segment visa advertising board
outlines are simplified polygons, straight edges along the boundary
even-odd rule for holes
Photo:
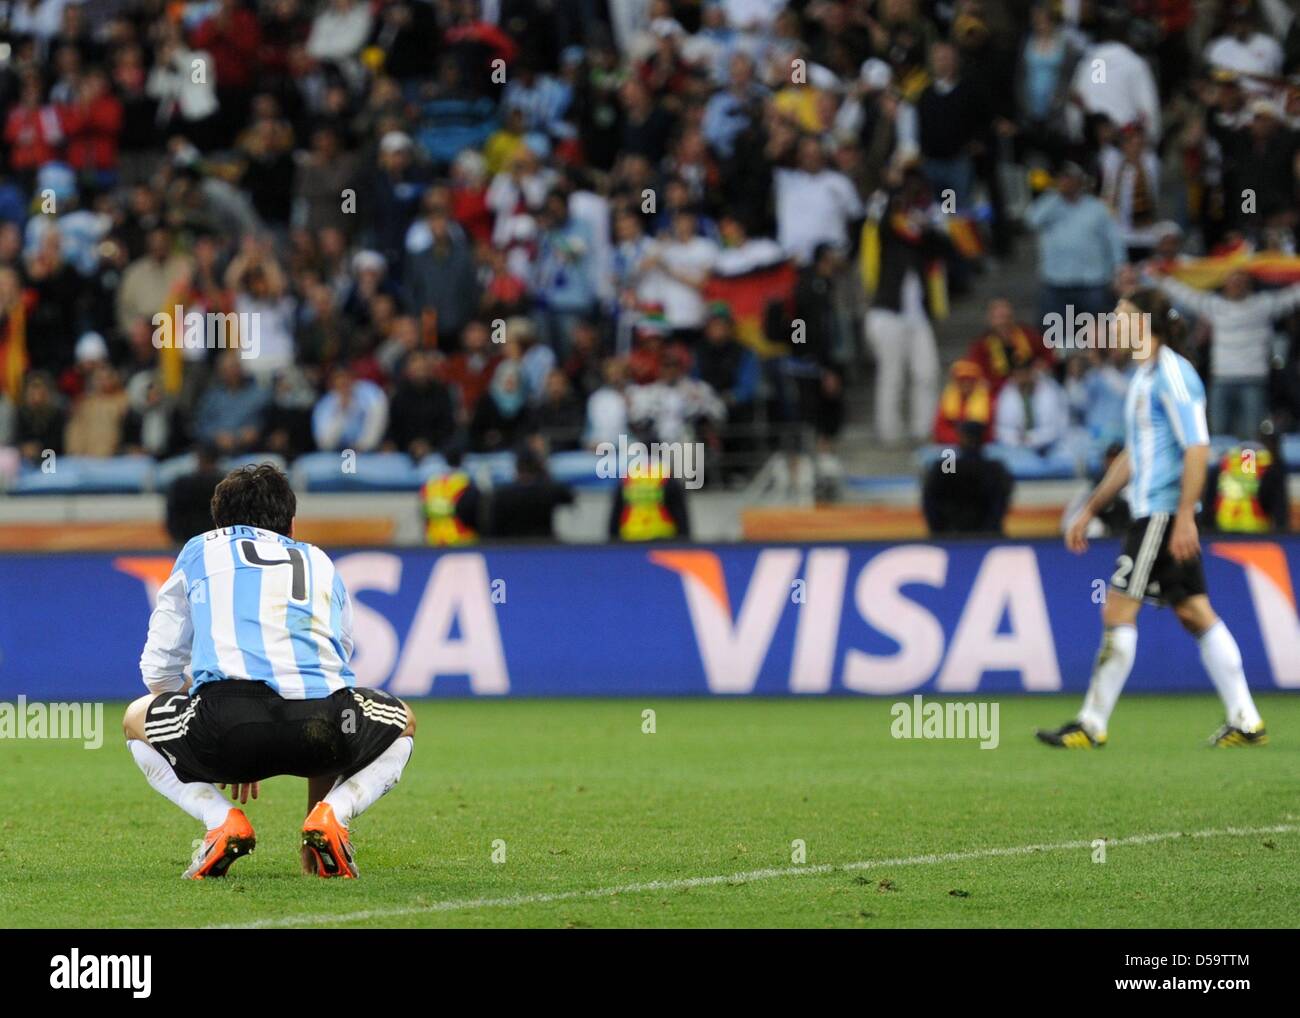
[[[1101,540],[1080,558],[1055,543],[971,542],[823,545],[617,546],[490,547],[439,553],[416,549],[331,552],[354,603],[354,667],[360,682],[404,696],[569,696],[997,694],[1085,689],[1100,630],[1099,607],[1119,546]],[[171,556],[90,554],[0,556],[0,698],[123,699],[141,693],[138,663],[156,590],[172,569]],[[1204,541],[1210,597],[1240,643],[1248,678],[1257,689],[1300,689],[1300,628],[1295,597],[1300,540]],[[1182,632],[1169,610],[1144,609],[1130,691],[1209,691],[1195,642]]]

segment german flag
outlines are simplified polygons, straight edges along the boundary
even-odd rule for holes
[[[728,306],[735,322],[738,340],[764,358],[789,354],[788,337],[774,337],[767,334],[766,324],[772,311],[779,310],[783,321],[792,319],[797,272],[791,260],[783,259],[756,266],[746,271],[728,275],[714,274],[705,285],[703,295],[707,302],[722,302]]]

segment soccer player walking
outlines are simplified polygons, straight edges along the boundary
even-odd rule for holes
[[[260,780],[279,774],[308,778],[308,815],[302,827],[303,867],[322,877],[357,877],[347,824],[396,784],[413,750],[414,718],[406,704],[385,692],[359,687],[349,663],[353,647],[351,601],[332,563],[322,550],[292,538],[296,498],[284,474],[267,464],[233,470],[216,488],[210,506],[216,528],[186,543],[168,580],[160,587],[141,661],[142,678],[152,692],[129,705],[123,721],[129,750],[152,787],[204,825],[207,832],[184,876],[196,879],[223,876],[232,863],[253,849],[256,835],[244,812],[226,801],[216,784],[232,786],[232,799],[257,798]]]
[[[1137,643],[1136,619],[1144,601],[1171,606],[1184,628],[1198,641],[1203,664],[1223,701],[1227,720],[1210,740],[1215,746],[1257,746],[1267,743],[1266,731],[1248,688],[1238,645],[1223,621],[1217,617],[1207,595],[1195,516],[1206,477],[1209,447],[1204,388],[1192,364],[1172,348],[1184,324],[1161,291],[1143,288],[1116,307],[1118,335],[1130,345],[1137,368],[1128,390],[1125,407],[1125,446],[1067,530],[1065,543],[1072,552],[1085,552],[1087,522],[1106,508],[1127,484],[1133,518],[1102,609],[1103,635],[1085,700],[1076,720],[1057,729],[1036,732],[1042,743],[1067,748],[1095,748],[1107,743],[1107,724],[1134,662]]]

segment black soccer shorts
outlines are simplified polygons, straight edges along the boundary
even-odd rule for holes
[[[1168,513],[1155,513],[1150,516],[1136,520],[1129,526],[1121,555],[1117,558],[1115,570],[1110,580],[1110,586],[1122,594],[1159,605],[1178,605],[1191,596],[1206,594],[1207,590],[1201,556],[1185,562],[1175,560],[1168,547],[1174,516]]]
[[[192,695],[178,692],[159,694],[146,712],[145,732],[148,742],[169,760],[181,782],[248,783],[283,774],[303,777],[350,776],[372,762],[402,734],[407,724],[406,710],[398,699],[383,691],[361,687],[338,690],[324,699],[285,699],[267,684],[258,681],[226,680],[202,684]]]

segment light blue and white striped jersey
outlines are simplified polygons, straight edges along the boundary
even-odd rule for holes
[[[329,556],[316,547],[265,530],[237,525],[196,536],[184,546],[167,581],[160,587],[141,661],[143,681],[157,693],[181,688],[187,666],[192,673],[192,689],[219,680],[254,680],[266,683],[287,699],[317,699],[356,684],[349,662],[353,648],[351,602]]]
[[[1136,520],[1156,513],[1174,513],[1178,507],[1182,482],[1184,450],[1190,446],[1209,444],[1204,387],[1191,363],[1168,347],[1161,345],[1157,353],[1140,366],[1131,379],[1125,402],[1125,439],[1131,462],[1131,475],[1127,491],[1131,512]]]

